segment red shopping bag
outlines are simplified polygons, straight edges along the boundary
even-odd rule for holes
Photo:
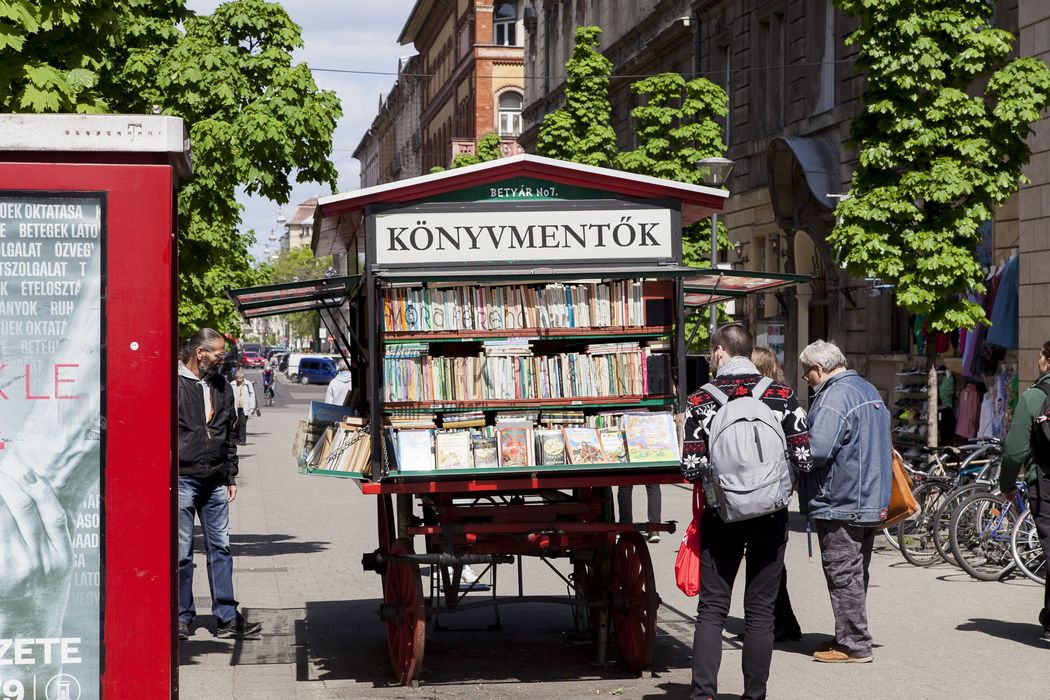
[[[687,527],[679,548],[675,564],[675,571],[676,583],[679,589],[688,596],[697,596],[700,590],[700,549],[701,545],[700,532],[700,522],[704,509],[704,498],[702,489],[699,484],[694,484],[693,493],[693,518]]]

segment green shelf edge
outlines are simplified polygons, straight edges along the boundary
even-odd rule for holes
[[[675,403],[676,399],[672,397],[660,399],[646,399],[624,402],[596,403],[584,403],[536,404],[530,404],[519,406],[463,407],[438,407],[422,406],[415,408],[382,409],[384,414],[411,414],[486,411],[510,411],[570,409],[603,408],[650,406],[670,405]]]
[[[581,471],[647,469],[675,467],[679,469],[682,462],[675,460],[654,462],[582,464],[566,465],[554,465],[519,467],[480,468],[462,469],[439,469],[402,472],[398,471],[389,473],[386,478],[393,478],[415,480],[424,480],[439,476],[461,476],[478,475],[487,477],[514,474],[528,474],[541,472],[546,475],[560,473],[570,474]]]

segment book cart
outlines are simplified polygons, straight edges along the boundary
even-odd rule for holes
[[[377,501],[377,548],[363,556],[363,567],[381,575],[383,601],[380,608],[395,677],[403,684],[414,683],[421,669],[428,623],[442,615],[484,606],[498,606],[528,601],[572,605],[577,633],[593,635],[599,664],[614,656],[630,672],[646,672],[652,660],[659,598],[644,532],[674,532],[674,522],[617,524],[613,507],[613,486],[681,483],[678,437],[672,418],[687,397],[684,373],[686,280],[693,305],[731,298],[716,291],[731,272],[697,270],[681,264],[681,228],[722,208],[727,192],[527,155],[522,155],[321,199],[314,216],[313,250],[319,256],[346,252],[352,274],[346,277],[232,291],[230,296],[246,318],[316,308],[338,336],[354,373],[353,417],[344,434],[371,446],[364,458],[307,466],[310,474],[350,478]],[[569,560],[572,574],[561,576],[572,594],[562,597],[525,595],[521,561],[524,556]],[[497,567],[516,564],[516,594],[496,595]],[[620,427],[624,441],[595,451],[574,430],[615,436]],[[671,426],[649,444],[645,430],[659,423]],[[466,564],[481,570],[478,582],[463,581]],[[466,453],[461,443],[468,428],[472,438]]]

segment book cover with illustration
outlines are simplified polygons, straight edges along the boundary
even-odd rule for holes
[[[677,434],[672,414],[665,412],[652,412],[650,413],[635,413],[625,415],[624,420],[628,456],[631,462],[674,461],[679,459]]]
[[[564,438],[566,451],[568,455],[570,464],[599,464],[605,462],[605,456],[602,448],[598,430],[593,428],[573,427],[563,427],[562,431]]]
[[[434,469],[433,431],[426,429],[421,430],[401,430],[397,432],[397,447],[398,465],[400,471],[425,471]]]
[[[499,442],[501,466],[506,467],[523,467],[532,465],[531,435],[532,429],[520,427],[510,427],[499,429]]]
[[[464,430],[437,432],[436,440],[437,469],[466,469],[473,468],[474,464],[471,452],[471,443],[469,431]]]
[[[560,430],[537,430],[536,435],[536,447],[537,461],[539,465],[562,465],[567,464],[564,437]]]
[[[624,463],[628,461],[625,441],[623,431],[617,428],[600,428],[599,433],[601,444],[605,457],[605,461],[611,463]]]
[[[472,445],[474,460],[474,466],[477,468],[495,468],[499,467],[499,461],[497,441],[495,437],[482,436],[481,434],[472,436]]]

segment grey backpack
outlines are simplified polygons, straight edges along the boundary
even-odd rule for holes
[[[792,479],[787,450],[787,441],[781,422],[771,408],[759,399],[773,382],[768,378],[762,378],[748,396],[731,399],[712,383],[702,387],[720,405],[708,428],[708,467],[703,473],[702,480],[707,507],[715,507],[722,521],[728,523],[759,517],[787,507],[791,495]]]

